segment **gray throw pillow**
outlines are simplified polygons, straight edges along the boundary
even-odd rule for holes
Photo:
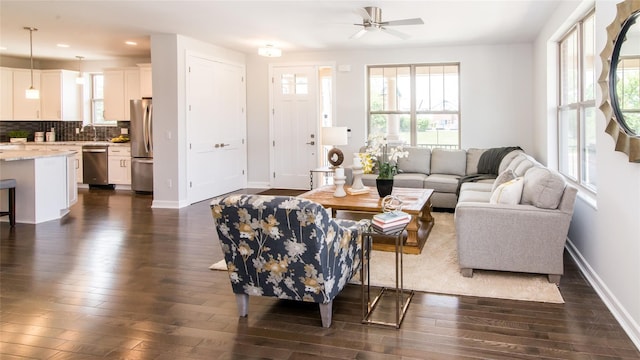
[[[507,169],[498,175],[498,176],[495,180],[492,187],[492,192],[494,192],[498,186],[502,184],[512,180],[516,178],[516,176],[513,170],[509,169]]]
[[[563,195],[566,183],[563,177],[558,173],[543,167],[534,166],[526,171],[524,178],[524,186],[522,196],[521,203],[534,205],[539,208],[553,209],[557,208]]]

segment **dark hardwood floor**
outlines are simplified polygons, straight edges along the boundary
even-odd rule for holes
[[[177,210],[150,208],[151,197],[118,190],[80,190],[79,201],[64,219],[36,225],[18,224],[12,231],[5,221],[0,224],[0,359],[7,359],[310,359],[554,359],[639,359],[640,354],[593,290],[585,281],[570,258],[566,257],[566,271],[559,285],[566,304],[549,304],[423,293],[416,293],[401,329],[362,325],[360,321],[360,288],[349,284],[334,303],[334,319],[331,328],[322,328],[317,305],[251,297],[248,318],[237,318],[235,299],[225,272],[208,270],[208,266],[222,258],[207,201]]]

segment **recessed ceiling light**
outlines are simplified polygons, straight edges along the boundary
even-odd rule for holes
[[[137,44],[137,42],[131,41],[126,41],[125,44],[132,46],[136,46]]]
[[[71,45],[60,43],[56,45],[57,47],[64,48],[69,48],[70,46]]]

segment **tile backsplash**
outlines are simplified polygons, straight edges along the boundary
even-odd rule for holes
[[[0,121],[0,142],[9,142],[8,131],[25,130],[30,133],[27,139],[29,142],[34,141],[34,132],[45,132],[50,131],[53,127],[56,134],[56,141],[93,141],[93,130],[90,128],[83,128],[82,121]],[[98,141],[110,140],[111,138],[119,136],[121,132],[121,128],[129,128],[130,121],[119,121],[117,126],[96,126],[96,135]],[[79,134],[76,134],[76,127],[81,130]]]

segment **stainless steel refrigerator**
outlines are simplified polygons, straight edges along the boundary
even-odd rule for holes
[[[144,98],[130,101],[130,129],[131,151],[132,160],[131,167],[131,187],[133,191],[140,192],[153,192],[153,139],[152,135],[153,113],[152,101],[151,98]]]

